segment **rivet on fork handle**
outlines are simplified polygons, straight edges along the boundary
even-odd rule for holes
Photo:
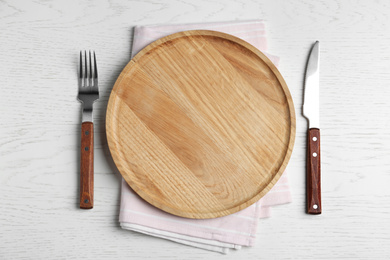
[[[80,208],[85,209],[93,209],[94,182],[94,151],[93,147],[94,145],[93,122],[83,122],[81,128],[81,157],[80,180]]]

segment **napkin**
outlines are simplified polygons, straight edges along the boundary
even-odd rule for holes
[[[262,199],[243,210],[227,216],[211,219],[191,219],[175,216],[165,212],[151,205],[138,196],[122,178],[121,189],[121,203],[119,221],[122,228],[169,240],[183,244],[226,254],[231,249],[239,249],[243,246],[254,246],[259,218],[265,218],[270,216],[270,210],[272,206],[291,202],[291,195],[287,175],[284,173],[275,185]],[[280,58],[267,53],[267,44],[264,21],[259,20],[252,21],[226,22],[199,24],[135,26],[132,50],[132,56],[157,39],[180,31],[198,29],[219,31],[236,36],[248,42],[265,53],[276,66]]]

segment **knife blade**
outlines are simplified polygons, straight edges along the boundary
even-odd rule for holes
[[[321,201],[321,176],[320,143],[319,96],[319,73],[320,51],[320,46],[319,41],[316,41],[311,50],[307,63],[305,78],[304,93],[303,114],[307,119],[309,123],[307,134],[307,158],[306,181],[306,195],[307,199],[306,204],[306,209],[308,214],[321,214],[322,210]]]

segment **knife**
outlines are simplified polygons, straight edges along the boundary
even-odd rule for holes
[[[306,193],[307,199],[306,204],[307,208],[306,209],[308,214],[321,214],[322,210],[321,203],[321,171],[320,148],[320,137],[319,114],[319,60],[320,52],[319,41],[316,41],[311,50],[307,63],[305,77],[304,96],[303,113],[309,122],[309,126],[307,134],[307,152],[306,187]]]

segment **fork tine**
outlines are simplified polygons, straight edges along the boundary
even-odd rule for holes
[[[82,71],[83,73],[82,66],[82,51],[80,51],[79,67],[79,79],[83,78],[82,77]]]
[[[91,50],[89,50],[89,67],[88,65],[89,73],[88,78],[90,88],[91,87],[93,87],[92,77],[93,75],[92,65],[91,56]]]
[[[97,64],[95,51],[93,51],[94,61],[94,78],[96,81],[97,82],[98,77]]]
[[[91,66],[91,70],[93,74],[91,76],[91,80],[93,81],[92,90],[98,92],[98,77],[97,64],[95,51],[92,50],[90,53],[91,60],[90,63]]]
[[[88,87],[90,86],[88,78],[89,78],[89,72],[88,68],[87,53],[85,49],[84,52],[84,72],[85,70],[84,79],[85,85],[83,86]]]
[[[83,53],[84,52],[80,51],[80,66],[79,81],[79,87],[84,87],[84,68],[83,57]]]

